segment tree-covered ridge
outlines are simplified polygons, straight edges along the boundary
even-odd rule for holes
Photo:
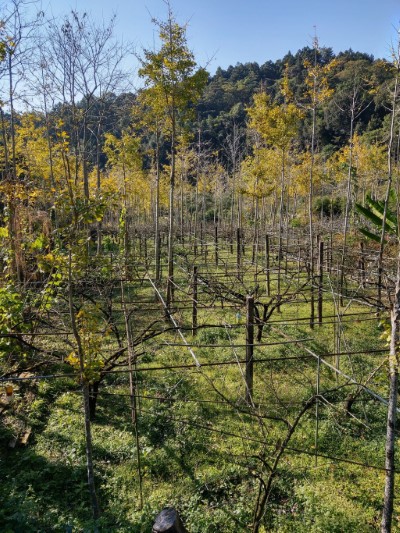
[[[320,146],[332,151],[343,146],[347,140],[349,129],[349,102],[354,84],[357,85],[358,110],[357,133],[369,133],[371,138],[382,140],[385,134],[382,130],[387,112],[386,88],[391,79],[390,68],[388,62],[380,59],[375,60],[370,54],[350,50],[334,54],[331,48],[321,48],[316,53],[317,64],[324,65],[335,60],[336,65],[329,78],[329,83],[333,90],[334,96],[323,108],[318,119],[319,139]],[[210,78],[199,107],[199,112],[202,119],[205,136],[213,140],[213,144],[218,145],[226,136],[232,121],[244,128],[246,120],[246,107],[250,105],[254,94],[259,91],[264,91],[278,102],[282,99],[280,84],[286,68],[295,100],[301,106],[305,90],[306,62],[315,61],[315,49],[306,46],[295,54],[289,53],[277,62],[267,61],[261,65],[257,63],[238,64],[225,70],[218,68],[214,76]],[[299,142],[306,147],[309,138],[310,126],[305,119],[299,134]]]

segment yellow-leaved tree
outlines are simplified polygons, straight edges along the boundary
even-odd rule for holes
[[[333,71],[337,63],[335,59],[325,64],[320,64],[319,59],[320,51],[318,39],[316,36],[313,44],[314,58],[313,62],[306,59],[303,64],[306,70],[304,102],[304,106],[311,114],[310,164],[309,171],[309,192],[308,196],[309,226],[310,264],[311,291],[310,298],[310,326],[314,327],[314,318],[315,314],[314,303],[314,245],[313,222],[314,177],[314,169],[316,146],[316,130],[317,112],[326,101],[334,94],[329,84],[329,74]]]
[[[119,218],[119,229],[122,239],[123,245],[121,248],[125,263],[125,271],[128,267],[128,261],[130,245],[129,240],[129,231],[128,224],[129,214],[131,218],[136,210],[138,218],[150,210],[151,202],[151,189],[148,183],[146,174],[142,167],[142,157],[140,151],[140,142],[138,138],[129,132],[124,131],[120,138],[110,133],[105,134],[104,152],[107,157],[107,162],[108,178],[116,189],[122,200]]]
[[[259,146],[254,151],[252,164],[248,158],[244,167],[248,169],[251,167],[256,171],[253,175],[256,182],[263,182],[260,176],[261,166],[266,164],[261,162],[263,157],[267,157],[266,169],[268,168],[270,176],[275,176],[274,182],[270,185],[277,185],[276,172],[280,174],[279,199],[279,246],[281,248],[284,205],[285,198],[287,169],[291,148],[298,131],[299,122],[303,115],[302,111],[290,100],[291,96],[286,80],[284,80],[283,89],[286,98],[283,104],[275,105],[267,94],[261,92],[254,95],[253,105],[247,109],[249,120],[249,127],[257,133],[260,139]],[[272,170],[271,163],[277,163],[278,167]],[[276,153],[276,158],[272,155]]]
[[[170,168],[169,213],[168,252],[167,306],[171,304],[173,297],[173,275],[174,271],[173,252],[174,230],[174,197],[176,173],[176,151],[179,130],[183,128],[185,119],[192,113],[194,104],[200,97],[209,75],[203,68],[197,68],[193,53],[188,48],[186,36],[186,26],[179,25],[176,21],[169,4],[167,1],[168,15],[166,22],[155,19],[153,21],[158,29],[161,46],[158,51],[144,50],[139,71],[139,75],[144,79],[146,89],[149,93],[148,106],[156,110],[158,115],[162,114],[166,122],[166,130],[169,144]]]

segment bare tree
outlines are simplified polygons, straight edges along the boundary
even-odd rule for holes
[[[9,267],[11,275],[22,281],[24,274],[24,262],[21,244],[21,233],[18,220],[19,201],[15,193],[17,181],[21,181],[17,175],[16,138],[15,139],[16,106],[23,104],[27,86],[26,81],[26,73],[35,50],[35,34],[42,17],[42,11],[32,17],[27,8],[33,3],[26,0],[11,0],[3,9],[0,33],[0,85],[6,98],[0,102],[2,137],[4,148],[4,165],[1,179],[7,183],[6,193],[6,199],[8,210],[8,226],[11,254]]]
[[[82,173],[84,198],[89,199],[89,172],[90,160],[89,139],[90,135],[95,141],[95,154],[92,158],[98,163],[105,101],[110,95],[122,87],[128,81],[121,64],[129,51],[129,47],[119,44],[113,37],[115,17],[111,19],[109,23],[95,24],[86,12],[82,14],[72,11],[60,21],[50,21],[44,53],[48,74],[52,87],[63,110],[70,115],[72,145],[76,162],[75,169],[75,183],[79,182],[78,172]],[[97,176],[97,192],[101,189],[100,175]]]

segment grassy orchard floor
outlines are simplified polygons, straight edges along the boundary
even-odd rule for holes
[[[145,354],[140,357],[137,369],[139,409],[139,435],[142,466],[144,507],[140,511],[135,438],[130,416],[129,382],[127,373],[110,374],[101,387],[97,415],[92,428],[97,489],[102,510],[101,531],[150,532],[155,515],[166,505],[177,506],[190,533],[246,531],[253,518],[260,476],[267,477],[267,466],[260,461],[259,455],[270,464],[290,422],[295,418],[303,402],[316,393],[316,359],[294,359],[305,354],[304,346],[319,355],[335,352],[334,320],[327,317],[322,325],[309,329],[309,305],[306,292],[274,313],[264,331],[262,343],[275,343],[288,339],[309,339],[299,344],[285,344],[255,347],[254,357],[275,360],[254,364],[254,408],[250,410],[244,401],[243,365],[223,365],[194,368],[158,369],[167,366],[193,364],[193,359],[187,348],[167,344],[182,344],[181,338],[174,332],[165,333],[139,347]],[[39,381],[31,404],[16,400],[13,417],[25,417],[33,429],[33,437],[27,447],[1,452],[2,483],[0,487],[0,530],[14,532],[41,531],[64,531],[67,523],[76,531],[92,530],[86,478],[85,453],[81,396],[75,379]],[[315,409],[314,405],[300,422],[280,463],[264,521],[266,531],[320,532],[373,531],[378,530],[384,482],[383,471],[321,457],[315,460]],[[353,406],[354,419],[346,415],[343,402],[351,388],[331,370],[321,366],[320,391],[339,389],[329,395],[330,404],[319,402],[318,454],[383,467],[386,418],[386,407],[362,392]],[[200,328],[195,338],[184,328],[185,335],[201,364],[245,359],[245,309],[241,309],[242,319],[237,319],[238,306],[212,298],[199,284],[198,324],[213,324],[224,327]],[[376,321],[354,316],[370,309],[350,300],[342,323],[341,352],[366,351],[384,348]],[[385,359],[385,354],[362,354],[340,357],[340,370],[385,397],[387,393],[387,372],[385,364],[375,371]],[[221,263],[235,260],[228,248],[220,250],[220,267],[198,256],[199,272],[208,277],[223,275],[223,284],[243,294],[255,287],[255,266],[244,262],[243,283],[234,278],[235,265],[229,265],[227,273]],[[192,256],[180,253],[175,271],[176,299],[187,300],[176,306],[175,318],[187,329],[191,326],[190,288]],[[160,305],[147,303],[136,307],[132,319],[133,330],[138,329],[147,319],[164,316]],[[151,301],[155,296],[149,284],[144,282],[127,293],[136,301]],[[336,315],[330,291],[330,279],[325,275],[324,317]],[[272,295],[276,290],[276,264],[274,260],[273,269]],[[295,272],[298,264],[290,258],[287,268]],[[260,288],[259,300],[266,301],[265,289]],[[258,282],[265,287],[265,274],[260,274]],[[356,291],[357,286],[349,280],[347,289]],[[116,303],[117,314],[122,322],[122,312]],[[6,444],[8,435],[4,432],[2,442]],[[396,528],[399,509],[396,505]],[[53,338],[44,342],[57,343]]]

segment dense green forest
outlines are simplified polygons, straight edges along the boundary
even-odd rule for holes
[[[274,62],[237,64],[212,75],[198,65],[186,37],[186,26],[178,23],[168,2],[165,20],[153,19],[159,45],[135,52],[130,73],[124,70],[131,50],[114,36],[114,20],[97,25],[87,14],[72,11],[60,19],[47,20],[44,12],[32,17],[31,1],[13,0],[0,10],[0,464],[0,530],[9,533],[60,531],[162,532],[154,521],[163,508],[175,508],[182,522],[176,532],[387,532],[400,530],[396,466],[400,306],[399,222],[400,198],[399,44],[390,61],[350,50],[336,54],[317,42]],[[133,63],[139,62],[140,89],[132,90]]]

